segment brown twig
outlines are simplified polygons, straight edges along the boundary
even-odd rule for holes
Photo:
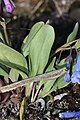
[[[30,78],[25,79],[18,82],[16,82],[12,84],[1,87],[0,88],[0,93],[4,93],[15,89],[19,87],[26,86],[27,83],[33,82],[37,82],[43,80],[47,80],[45,81],[49,80],[53,80],[56,79],[62,75],[66,72],[66,68],[64,66],[64,68],[57,70],[47,73],[40,75]]]
[[[72,49],[70,48],[74,49],[78,46],[74,45],[71,47],[70,45],[74,43],[75,43],[80,40],[80,37],[79,39],[72,41],[63,45],[57,49],[56,50],[56,51],[51,54],[51,57],[55,55],[57,53],[61,51],[64,51]]]
[[[58,13],[59,17],[62,15],[62,12],[59,6],[57,1],[55,0],[53,0],[54,3]]]
[[[9,43],[7,31],[5,20],[3,19],[5,21],[1,22],[1,24],[3,28],[6,41],[7,45],[9,45]]]
[[[31,12],[29,17],[32,17],[37,11],[43,3],[43,1],[39,1],[32,11]]]

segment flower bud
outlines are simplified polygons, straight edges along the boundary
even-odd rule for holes
[[[5,5],[6,11],[10,13],[12,13],[14,9],[14,5],[8,0],[3,0]]]

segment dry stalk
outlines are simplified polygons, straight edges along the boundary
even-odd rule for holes
[[[19,87],[26,86],[27,83],[36,82],[43,80],[47,80],[46,81],[50,80],[54,80],[61,76],[62,75],[66,72],[66,68],[64,66],[64,68],[57,70],[47,73],[40,75],[30,78],[25,79],[17,82],[13,83],[12,84],[1,87],[0,88],[0,93],[3,93],[8,92],[15,89]]]

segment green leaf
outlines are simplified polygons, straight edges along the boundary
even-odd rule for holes
[[[13,68],[25,73],[26,74],[28,74],[27,68],[27,64],[26,60],[23,55],[18,52],[15,50],[2,43],[0,43],[0,63],[6,66],[10,66],[8,67]]]
[[[29,37],[26,37],[22,46],[22,52],[24,56],[27,56],[29,53],[29,64],[30,76],[35,76],[37,74],[43,73],[43,69],[41,73],[40,70],[38,73],[34,71],[34,70],[32,71],[34,65],[31,64],[34,64],[33,59],[36,60],[36,54],[38,55],[38,52],[40,54],[38,50],[37,49],[39,46],[40,50],[45,40],[45,44],[44,47],[43,52],[46,50],[44,57],[45,57],[45,61],[44,62],[46,62],[44,66],[42,67],[45,67],[48,61],[49,55],[51,49],[52,43],[53,45],[54,38],[55,34],[54,36],[54,31],[52,27],[49,25],[44,25],[45,24],[42,22],[38,22],[40,23],[35,24],[32,28],[28,36]],[[43,57],[41,61],[40,59],[41,62],[44,58]],[[34,62],[37,64],[37,61]],[[44,26],[46,27],[44,28],[43,26]],[[50,45],[49,46],[49,47],[46,46]],[[42,63],[44,64],[42,61],[41,65]],[[48,34],[47,36],[45,35]],[[35,72],[34,74],[33,71]],[[37,55],[37,59],[38,57]],[[39,69],[39,66],[38,67]]]
[[[58,89],[59,89],[63,88],[67,86],[72,82],[65,82],[64,79],[64,75],[63,75],[57,79],[54,84],[51,90],[49,91],[50,93],[57,90]]]
[[[0,43],[0,59],[5,61],[9,61],[13,63],[21,66],[26,68],[27,66],[26,59],[23,57],[24,56],[15,50],[2,43]]]
[[[41,92],[40,91],[39,97],[41,97],[41,98],[46,96],[47,93],[47,96],[50,92],[51,88],[54,84],[56,80],[55,78],[55,80],[51,80],[47,81],[44,85],[44,87]]]
[[[55,88],[56,85],[58,89],[59,88],[62,86],[62,88],[65,84],[63,80],[62,83],[60,81],[61,84],[58,85],[58,80],[54,79],[56,80],[50,80],[45,83],[44,82],[44,87],[41,92],[40,91],[39,97],[44,97],[48,95],[51,91],[54,87]],[[57,67],[59,68],[57,69],[64,67],[65,65],[65,59],[61,60]],[[53,69],[52,67],[55,60],[55,57],[47,69],[49,71]],[[63,79],[62,76],[57,79]],[[54,68],[54,70],[55,70],[55,69]]]
[[[59,89],[63,88],[67,86],[70,84],[70,82],[66,82],[64,81],[64,75],[58,78],[57,80],[54,80],[54,82],[51,80],[51,81],[53,83],[52,86],[51,86],[51,83],[46,85],[46,88],[45,91],[44,90],[40,92],[39,97],[45,97],[50,94],[50,93]],[[48,88],[48,91],[47,88]],[[51,86],[51,87],[50,87]],[[48,87],[49,87],[49,88]],[[43,91],[44,91],[44,92]]]
[[[28,40],[28,36],[27,35],[23,42],[21,48],[21,53],[26,57],[28,54],[29,56],[29,44],[27,48],[26,46],[28,42],[27,38]]]
[[[68,37],[67,39],[67,43],[71,42],[71,41],[75,40],[75,38],[77,34],[79,27],[78,21],[75,26],[73,31],[72,32]]]
[[[31,76],[35,76],[37,74],[42,74],[45,67],[48,61],[51,48],[53,44],[55,37],[55,35],[53,27],[50,26],[50,25],[44,24],[46,25],[43,25],[39,31],[35,36],[32,41],[30,45],[30,47],[29,51],[30,51],[29,55],[31,63],[31,73],[30,71]]]
[[[14,82],[18,81],[19,74],[17,70],[12,68],[11,69],[9,74],[9,78],[10,78],[12,82]]]
[[[34,100],[34,102],[37,95],[38,95],[38,98],[39,97],[44,97],[46,93],[48,93],[54,83],[55,80],[46,81],[42,80],[44,81],[40,81],[38,88],[35,95]],[[56,69],[53,67],[54,65],[55,58],[54,58],[49,65],[46,70],[46,72],[49,72]],[[45,86],[43,87],[42,92],[41,90],[39,96],[38,94],[40,89],[41,89],[42,84],[43,85]]]
[[[44,22],[39,22],[35,24],[32,28],[28,36],[24,39],[21,49],[21,51],[25,57],[29,54],[29,47],[31,42],[39,31],[44,24]]]
[[[16,69],[18,73],[22,76],[23,80],[25,78],[27,78],[27,73],[28,73],[26,68],[16,64],[12,63],[9,61],[4,61],[0,59],[0,63],[3,65],[7,66],[7,67]]]
[[[50,64],[48,66],[45,72],[49,72],[53,70],[55,70],[54,65],[54,64],[56,57],[54,57]]]

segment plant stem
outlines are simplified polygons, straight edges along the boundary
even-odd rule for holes
[[[55,0],[53,0],[54,3],[56,7],[59,17],[62,15],[62,12],[60,7],[59,6],[57,1]]]
[[[3,21],[5,22],[1,22],[1,24],[3,28],[6,41],[7,45],[9,45],[8,35],[7,32],[5,20]]]

